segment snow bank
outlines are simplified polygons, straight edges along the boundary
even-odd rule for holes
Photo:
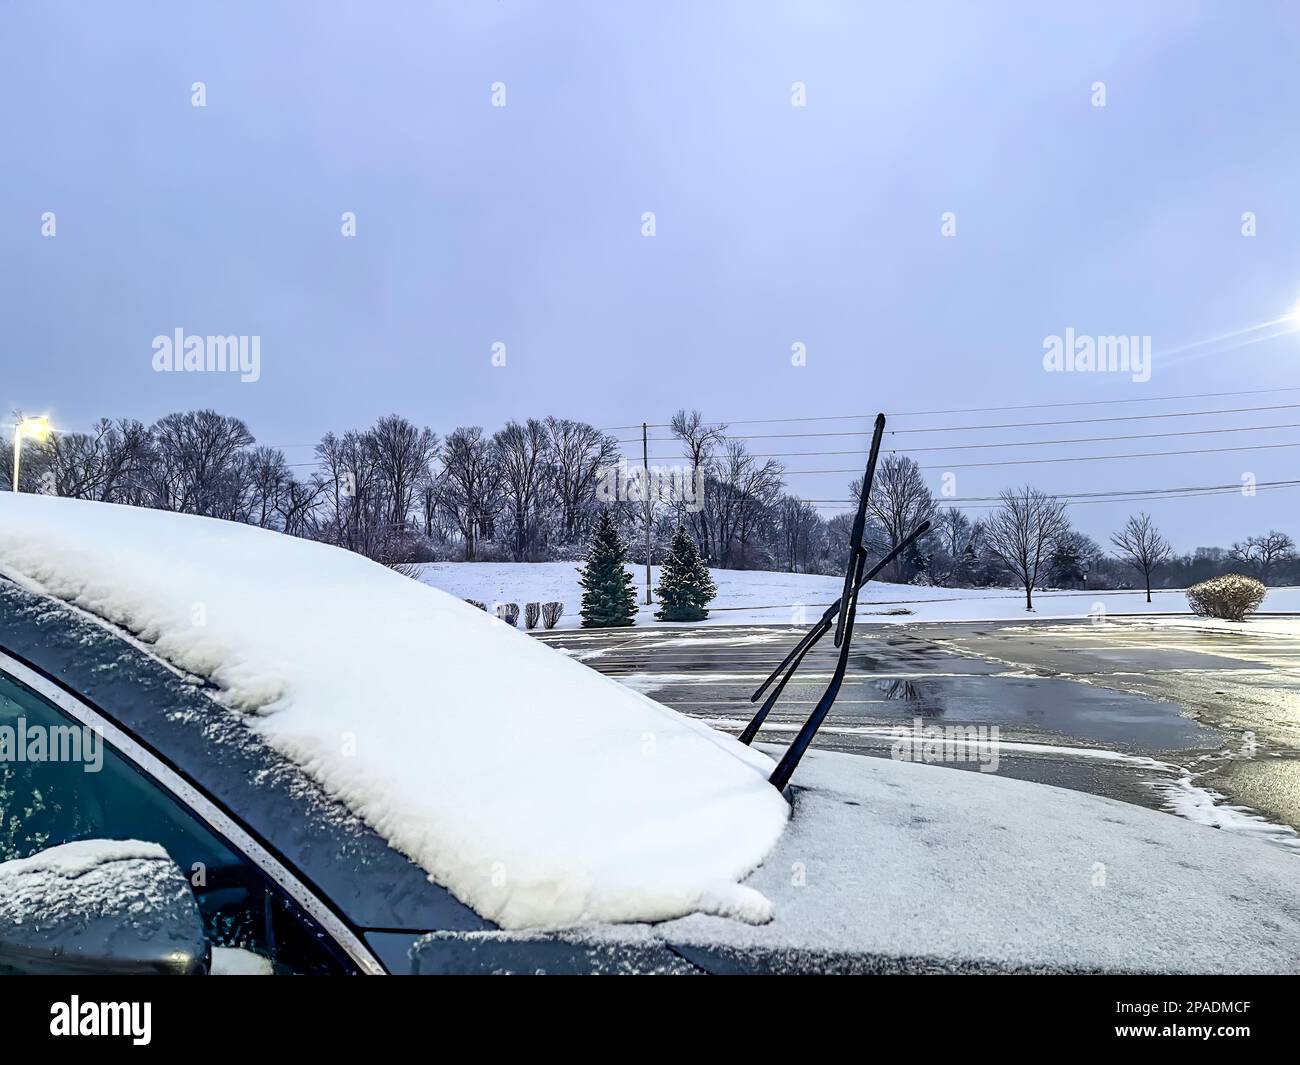
[[[890,623],[1084,618],[1101,613],[1107,616],[1128,614],[1187,615],[1189,610],[1184,590],[1156,590],[1151,604],[1146,604],[1144,591],[1035,592],[1033,614],[1025,612],[1023,592],[1012,589],[950,589],[872,582],[862,590],[858,618],[865,623]],[[710,573],[719,591],[705,625],[725,625],[754,623],[810,625],[841,594],[843,578],[820,575],[712,569]],[[476,598],[491,606],[496,602],[561,601],[566,609],[557,628],[578,627],[581,596],[576,562],[550,563],[431,563],[420,567],[419,580],[462,598]],[[1218,623],[1239,631],[1300,634],[1300,618],[1270,619],[1260,615],[1244,623]],[[1270,588],[1262,608],[1266,612],[1300,612],[1300,588]],[[667,627],[652,617],[658,606],[639,605],[639,626]],[[640,598],[644,598],[644,567],[628,565]],[[1186,617],[1176,621],[1199,627],[1208,625],[1206,619]],[[652,567],[652,581],[657,584],[660,570]]]
[[[272,745],[297,762],[389,841],[479,913],[507,927],[660,920],[701,910],[760,922],[771,916],[769,903],[740,882],[775,845],[789,812],[767,781],[769,758],[621,686],[467,604],[348,552],[235,523],[61,498],[3,493],[0,497],[0,570],[127,630],[176,667],[210,680]]]

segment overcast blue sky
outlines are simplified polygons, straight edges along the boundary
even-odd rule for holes
[[[208,405],[245,418],[259,439],[304,462],[321,432],[363,426],[392,410],[439,430],[554,412],[614,427],[697,406],[710,418],[749,419],[1155,396],[1296,386],[1297,336],[1161,359],[1160,352],[1276,319],[1300,299],[1300,9],[1291,3],[769,3],[71,4],[45,1],[0,7],[0,302],[5,324],[0,402],[79,428],[101,414],[151,420],[170,410]],[[1026,480],[1057,492],[1232,483],[1249,471],[1262,481],[1296,476],[1300,447],[1191,456],[956,470],[959,496],[982,496]],[[1298,492],[1159,502],[1149,507],[1180,549],[1235,539],[1300,517]],[[174,331],[261,336],[261,380],[153,372],[151,339]],[[1150,335],[1157,355],[1150,379],[1043,371],[1043,339],[1069,328],[1088,335]],[[1300,442],[1295,430],[940,455],[951,462]],[[894,420],[897,428],[1295,403],[1300,391],[1227,400]],[[1299,408],[1217,418],[1105,423],[1021,431],[1025,440],[1300,422]],[[1075,524],[1101,538],[1134,507],[1125,503],[1075,507]],[[848,475],[792,475],[791,488],[813,499],[842,497]],[[856,447],[853,437],[753,441],[772,452]],[[1017,439],[988,431],[906,438],[913,445]],[[787,458],[790,469],[842,469],[856,459]],[[855,425],[749,426],[756,433],[850,429]],[[340,235],[342,212],[356,212],[357,237]],[[807,344],[807,366],[790,365],[794,342]],[[806,84],[807,106],[791,106],[792,83]],[[42,213],[55,212],[57,236],[42,236]],[[492,83],[505,83],[506,107],[491,106]],[[656,213],[656,236],[641,236],[644,211]],[[196,81],[206,83],[207,107],[191,106]],[[490,364],[496,341],[506,343],[507,366]],[[941,235],[943,213],[956,214],[956,236]],[[1241,235],[1246,211],[1256,214],[1257,236]],[[1093,83],[1105,83],[1106,107],[1093,106]]]

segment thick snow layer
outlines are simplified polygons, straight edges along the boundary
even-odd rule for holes
[[[44,850],[28,857],[0,863],[0,877],[8,878],[36,874],[48,874],[69,879],[76,879],[103,865],[115,862],[137,860],[168,860],[167,851],[157,843],[137,840],[112,840],[93,839],[71,842]]]
[[[148,510],[50,497],[0,493],[0,570],[129,631],[176,667],[210,680],[270,743],[296,761],[401,851],[478,912],[508,927],[666,919],[700,910],[760,921],[771,915],[768,901],[739,882],[761,862],[782,833],[789,807],[766,781],[770,759],[594,672],[467,604],[351,553],[239,524]]]
[[[654,933],[673,944],[719,945],[780,953],[797,951],[1004,965],[1191,972],[1300,972],[1300,907],[1296,906],[1297,858],[1277,848],[1130,804],[1049,786],[928,766],[812,750],[801,765],[793,818],[779,846],[747,883],[774,901],[775,920],[759,928],[697,916],[660,925]]]
[[[1035,592],[1033,614],[1025,611],[1023,592],[1012,589],[949,589],[871,582],[861,592],[858,619],[868,623],[1058,619],[1129,614],[1187,615],[1188,607],[1184,590],[1153,591],[1153,603],[1147,605],[1143,591]],[[718,591],[705,624],[810,624],[841,594],[843,578],[819,575],[714,569],[710,571]],[[576,562],[547,563],[430,563],[421,567],[419,579],[458,597],[478,599],[491,607],[497,602],[561,601],[565,612],[557,628],[572,628],[580,625],[581,590]],[[1244,623],[1208,622],[1234,631],[1300,633],[1300,618],[1255,617]],[[1269,612],[1300,612],[1300,588],[1270,588],[1262,608]],[[658,606],[639,605],[638,626],[668,626],[652,617]],[[629,565],[641,601],[644,597],[644,567]],[[1206,620],[1189,617],[1169,621],[1203,627]],[[652,581],[657,584],[660,570],[652,567]]]

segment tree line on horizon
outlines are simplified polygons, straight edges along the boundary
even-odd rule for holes
[[[554,417],[509,422],[491,435],[479,426],[459,426],[445,437],[392,413],[369,428],[323,435],[307,468],[288,462],[282,450],[259,445],[243,420],[206,409],[170,413],[150,425],[132,419],[100,420],[89,433],[52,433],[44,443],[23,442],[20,490],[189,513],[239,521],[344,547],[386,564],[444,560],[525,562],[580,559],[602,511],[608,511],[634,562],[645,562],[648,523],[651,562],[662,562],[679,527],[686,529],[709,567],[839,574],[845,565],[852,519],[847,513],[825,518],[815,505],[788,491],[782,463],[755,455],[723,425],[706,423],[698,411],[677,411],[669,426],[687,469],[702,472],[698,501],[605,500],[599,490],[602,474],[623,459],[617,439],[584,422]],[[923,520],[933,527],[881,576],[887,580],[947,587],[1023,586],[1029,599],[1034,588],[1184,587],[1228,572],[1243,572],[1272,585],[1300,581],[1295,544],[1288,533],[1272,529],[1231,544],[1177,555],[1147,515],[1134,515],[1105,547],[1070,526],[1065,502],[1028,485],[1004,491],[992,512],[978,518],[934,498],[914,460],[890,454],[880,461],[869,507],[868,544],[877,555],[889,551]],[[12,479],[12,441],[0,445],[0,470],[6,490]],[[855,498],[861,481],[848,485]]]

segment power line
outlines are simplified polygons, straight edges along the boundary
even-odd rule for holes
[[[1099,418],[1052,420],[1036,422],[1008,423],[968,426],[947,427],[930,429],[913,429],[891,430],[894,434],[925,432],[948,432],[1002,428],[1038,427],[1059,425],[1108,423],[1118,421],[1149,420],[1257,412],[1300,408],[1300,404],[1286,404],[1259,407],[1237,408],[1139,415],[1115,416]]]
[[[945,470],[963,468],[991,467],[1062,462],[1082,462],[1118,459],[1160,457],[1181,455],[1219,453],[1300,447],[1300,441],[1295,443],[1265,444],[1237,447],[1202,449],[1095,456],[1065,456],[1043,459],[1022,459],[983,463],[943,464],[918,467],[922,469],[940,469]]]
[[[924,428],[886,430],[887,435],[976,431],[988,429],[1012,429],[1063,425],[1096,424],[1123,421],[1150,420],[1246,413],[1300,408],[1300,403],[1256,407],[1223,409],[1141,415],[1110,416],[1101,418],[1063,419],[1028,422],[1002,423]],[[754,434],[727,437],[732,440],[784,439],[870,436],[870,430],[799,433]],[[675,438],[650,438],[655,443],[673,442]],[[635,441],[618,440],[618,444],[639,443],[639,439]]]
[[[1076,498],[1064,496],[1056,496],[1068,506],[1073,506],[1096,503],[1143,502],[1186,499],[1213,496],[1237,495],[1241,493],[1241,485],[1235,485],[1220,491],[1207,491],[1160,495],[1156,496],[1148,494],[1099,498]],[[1279,482],[1270,484],[1261,484],[1255,487],[1260,490],[1273,490],[1300,487],[1300,482]],[[815,504],[820,509],[829,506],[844,507],[837,513],[848,513],[853,504],[847,501],[838,503]],[[997,509],[1002,503],[981,503],[964,505],[963,509]]]
[[[1154,496],[1179,493],[1199,493],[1225,491],[1241,491],[1243,486],[1239,482],[1213,485],[1136,488],[1132,489],[1055,493],[1056,498],[1072,500],[1093,499],[1112,496]],[[1000,502],[1001,496],[984,496],[980,497],[947,497],[940,500],[941,504],[988,502]],[[1300,479],[1257,482],[1253,488],[1266,488],[1300,486]],[[857,499],[806,499],[805,502],[832,504],[856,504]]]
[[[1265,444],[1220,448],[1202,448],[1186,450],[1108,455],[1062,456],[1040,459],[1022,459],[977,463],[921,465],[920,470],[949,470],[967,468],[986,468],[1032,464],[1100,461],[1114,459],[1145,458],[1194,454],[1198,455],[1283,448],[1300,447],[1300,442],[1292,443]],[[782,470],[785,476],[824,474],[861,474],[860,469],[794,470]]]
[[[1015,410],[1044,409],[1129,403],[1167,402],[1183,400],[1266,394],[1300,391],[1300,386],[1285,386],[1276,388],[1119,399],[1107,399],[948,409],[921,411],[887,412],[889,417],[914,417],[974,413],[986,413]],[[703,428],[715,428],[734,425],[860,420],[869,421],[875,414],[856,414],[837,416],[811,416],[750,419],[724,419],[703,424]],[[611,432],[641,428],[639,424],[608,427],[597,430],[603,432]],[[671,428],[671,423],[649,423],[649,428]]]
[[[1015,441],[899,449],[891,449],[889,453],[907,455],[933,451],[950,451],[1007,447],[1016,447],[1105,442],[1125,440],[1150,439],[1283,429],[1300,428],[1300,423],[1287,423],[1263,426],[1252,426],[1146,434],[1136,434],[1102,437],[1072,438],[1052,440]],[[847,451],[808,451],[788,453],[751,453],[752,458],[780,458],[826,456],[865,455],[865,448]],[[677,461],[681,456],[657,457],[652,461]]]

